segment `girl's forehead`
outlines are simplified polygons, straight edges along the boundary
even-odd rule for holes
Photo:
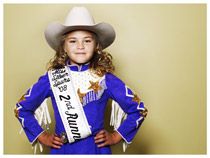
[[[73,31],[67,34],[66,33],[66,38],[81,38],[94,37],[94,33],[90,32],[91,31],[81,30],[75,30],[77,31]]]

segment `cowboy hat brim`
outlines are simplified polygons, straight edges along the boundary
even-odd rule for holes
[[[85,30],[93,32],[96,34],[99,41],[101,45],[102,49],[104,49],[110,45],[112,44],[115,39],[115,32],[112,26],[106,23],[100,23],[93,25],[80,25],[66,26],[57,22],[52,22],[54,23],[49,24],[44,33],[45,35],[46,40],[50,46],[52,48],[57,51],[58,51],[59,45],[60,45],[61,37],[65,34],[72,31],[79,30]]]

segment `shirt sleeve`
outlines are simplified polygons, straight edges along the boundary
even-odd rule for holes
[[[48,78],[48,74],[46,73],[45,75],[41,76],[37,82],[22,96],[16,105],[16,109],[15,110],[16,116],[21,124],[26,135],[31,143],[33,143],[42,132],[45,132],[39,124],[34,115],[35,110],[37,109],[44,100],[45,98],[49,97],[50,87],[49,79]]]
[[[145,114],[146,110],[144,106],[144,104],[137,95],[133,93],[131,89],[122,81],[117,77],[111,73],[107,73],[106,76],[106,83],[108,92],[111,98],[119,104],[123,111],[127,114],[127,118],[121,124],[118,129],[115,129],[122,137],[128,144],[130,144],[137,132],[145,117]]]

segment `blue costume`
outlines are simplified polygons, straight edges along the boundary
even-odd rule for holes
[[[100,130],[104,129],[104,115],[108,99],[112,99],[118,103],[123,110],[127,115],[127,117],[122,123],[116,131],[118,132],[127,143],[131,143],[139,128],[144,119],[142,111],[143,113],[145,111],[144,104],[137,95],[132,92],[131,89],[126,86],[121,80],[111,73],[107,73],[101,78],[100,82],[90,81],[86,78],[86,74],[90,76],[91,73],[89,68],[89,64],[85,64],[80,66],[72,65],[68,65],[74,79],[76,86],[78,94],[80,97],[87,120],[91,130],[92,134],[86,138],[80,140],[73,143],[66,143],[59,149],[51,148],[50,154],[111,154],[110,146],[98,148],[94,141],[94,137]],[[34,116],[34,112],[46,98],[50,97],[53,105],[55,121],[55,133],[60,136],[65,130],[58,110],[53,92],[52,92],[49,80],[48,73],[46,74],[40,77],[37,83],[36,83],[27,91],[16,105],[18,114],[17,116],[28,138],[31,143],[35,142],[37,138],[44,130],[39,124]],[[87,84],[86,89],[85,86],[80,88],[80,84]],[[92,84],[97,84],[96,89]]]

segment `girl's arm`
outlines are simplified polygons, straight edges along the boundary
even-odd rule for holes
[[[117,129],[115,129],[115,133],[116,131],[121,137],[123,139],[129,144],[130,144],[137,132],[139,128],[147,114],[147,110],[144,106],[144,104],[141,100],[139,96],[132,91],[126,84],[114,75],[110,73],[106,73],[106,77],[107,93],[108,91],[110,97],[119,104],[122,109],[127,115],[127,117]]]
[[[36,140],[44,131],[42,128],[39,124],[34,115],[35,110],[37,109],[44,100],[45,98],[49,97],[50,90],[50,86],[48,78],[48,74],[46,73],[45,75],[41,76],[37,82],[22,96],[16,105],[15,114],[22,126],[26,135],[31,143],[34,143]]]

